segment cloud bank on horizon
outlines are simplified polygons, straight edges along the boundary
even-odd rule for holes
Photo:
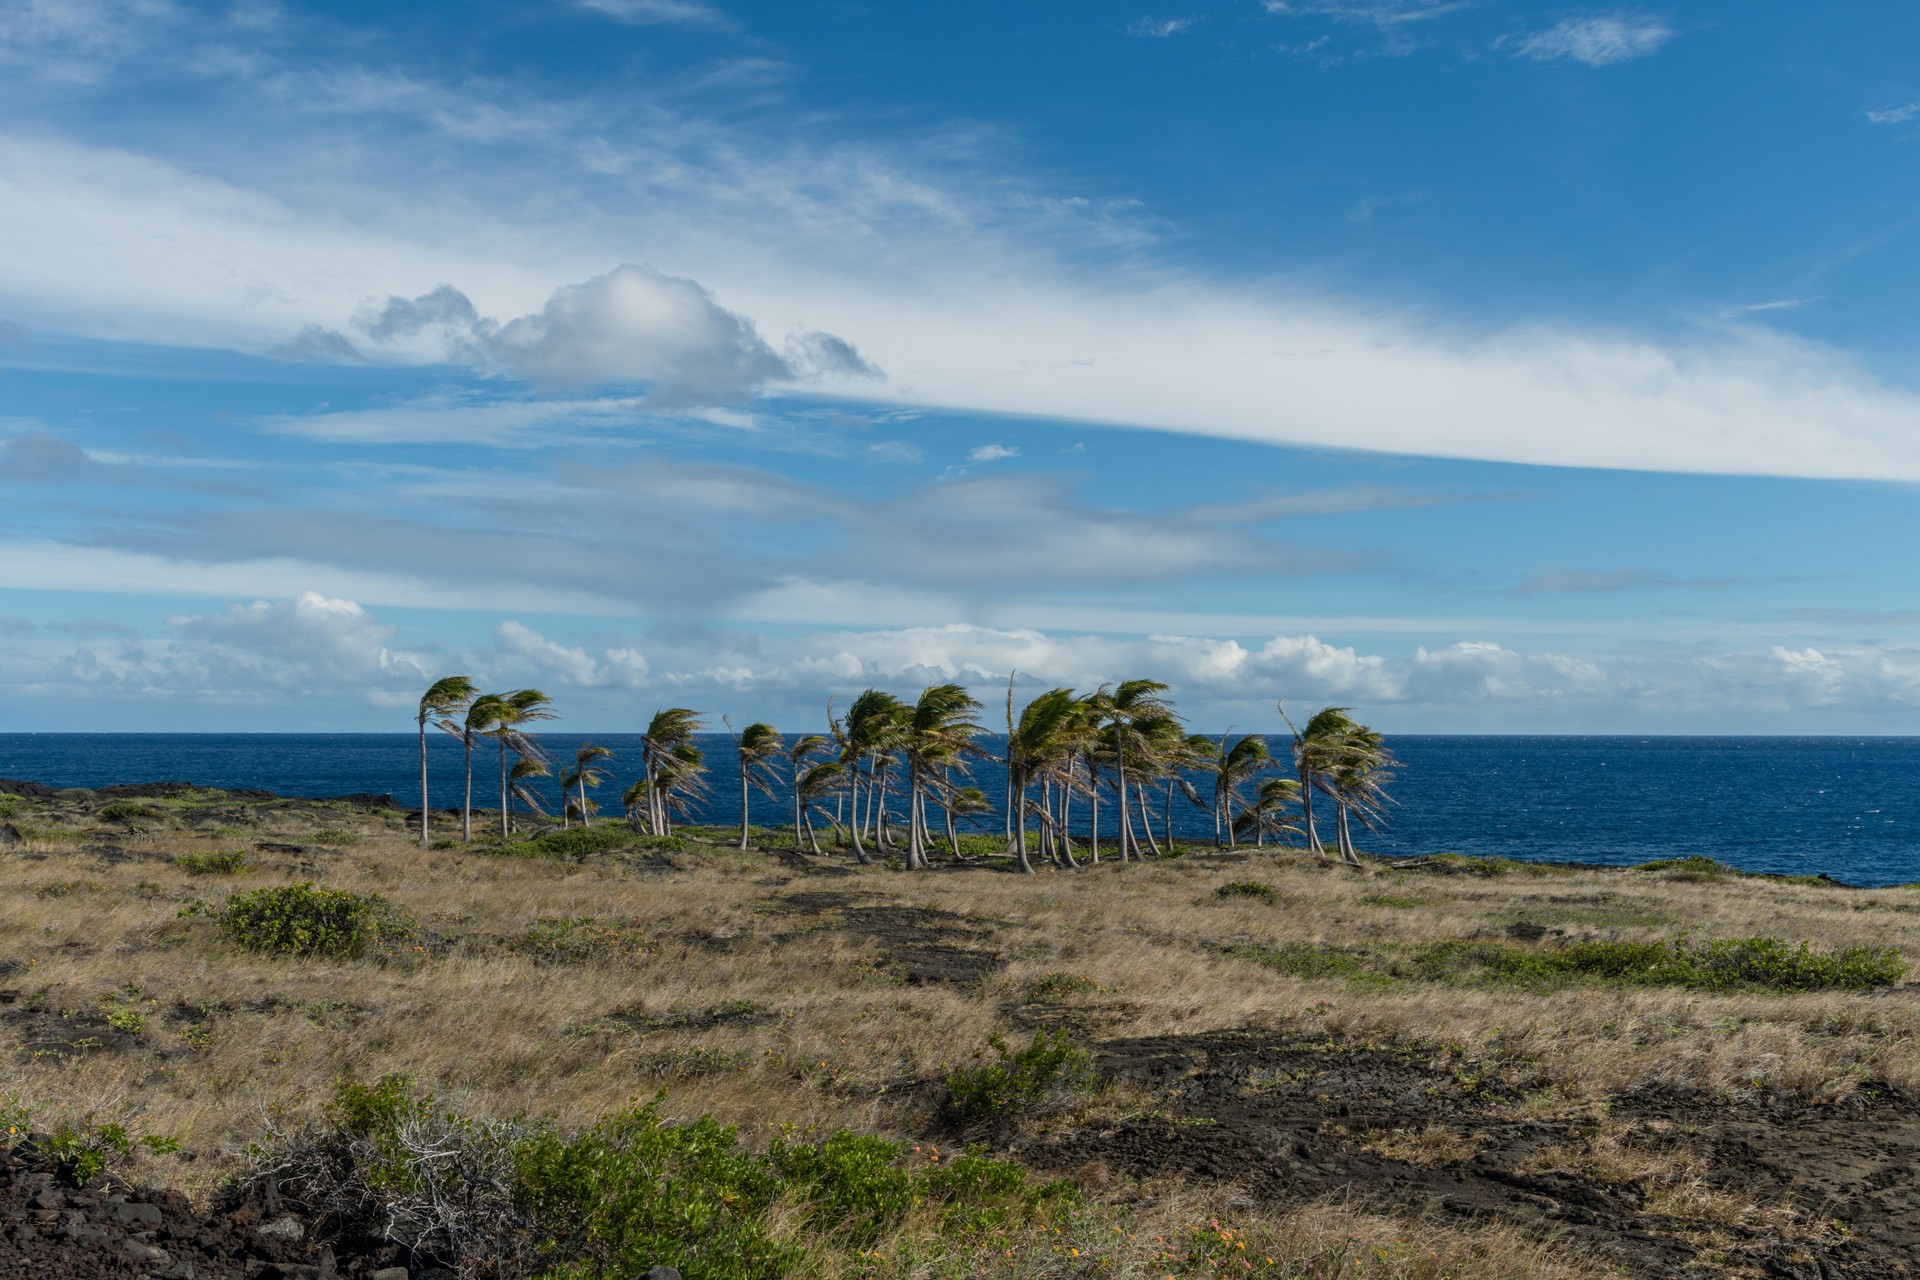
[[[19,502],[0,539],[0,611],[29,643],[1,677],[36,707],[178,698],[234,715],[294,673],[367,690],[367,714],[420,672],[457,660],[632,698],[702,686],[800,706],[804,682],[1030,674],[1095,683],[1162,660],[1211,714],[1242,705],[1246,688],[1383,702],[1424,725],[1712,723],[1718,706],[1750,723],[1879,724],[1909,704],[1910,645],[1883,599],[1913,583],[1866,544],[1905,493],[1834,486],[1920,480],[1920,389],[1900,352],[1914,261],[1898,209],[1915,180],[1900,148],[1915,86],[1878,38],[1915,20],[1894,4],[1866,6],[1839,34],[1833,84],[1785,88],[1750,72],[1804,20],[1780,2],[1700,27],[1659,11],[1523,5],[1499,15],[1444,0],[1266,0],[1115,19],[1093,4],[934,16],[641,0],[423,9],[407,25],[355,26],[329,10],[98,0],[0,0],[0,243],[0,384],[0,482]],[[1062,105],[1145,76],[1147,106],[1114,98],[1105,129]],[[983,59],[1008,19],[1054,79]],[[1719,142],[1730,117],[1773,131],[1766,160]],[[1834,515],[1792,543],[1762,508]],[[110,635],[60,615],[77,594]]]

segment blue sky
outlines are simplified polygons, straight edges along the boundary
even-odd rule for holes
[[[1920,599],[1909,545],[1920,473],[1918,12],[1900,3],[1611,6],[1410,0],[894,5],[610,0],[391,6],[0,0],[0,715],[1,729],[378,729],[401,725],[424,680],[458,669],[493,687],[540,685],[576,729],[622,731],[662,702],[813,728],[828,696],[943,681],[1084,686],[1146,673],[1168,680],[1198,727],[1273,728],[1272,700],[1344,702],[1396,732],[1912,732],[1920,704]]]

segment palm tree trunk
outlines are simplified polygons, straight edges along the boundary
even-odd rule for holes
[[[463,734],[463,741],[465,772],[465,796],[462,813],[462,838],[464,843],[471,843],[472,837],[471,821],[473,780],[472,743],[471,733]]]
[[[744,852],[748,847],[748,838],[749,780],[747,762],[742,758],[741,763],[741,823],[740,848]]]
[[[1127,808],[1127,776],[1124,754],[1123,727],[1116,721],[1115,745],[1116,754],[1118,822],[1116,832],[1120,856],[1123,863],[1129,860],[1130,838],[1131,834]],[[1132,851],[1137,855],[1137,848]]]
[[[423,712],[419,719],[419,738],[421,793],[421,818],[420,845],[423,849],[429,846],[428,776],[426,736],[425,732],[427,717]]]
[[[500,793],[501,805],[501,832],[503,841],[511,838],[508,812],[509,792],[508,772],[506,761],[506,743],[504,733],[499,739]]]
[[[1339,850],[1343,858],[1352,865],[1359,865],[1359,860],[1351,836],[1347,803],[1342,799],[1336,798],[1336,821]]]
[[[1136,806],[1139,812],[1142,829],[1145,834],[1150,848],[1156,857],[1162,856],[1162,852],[1152,830],[1146,800],[1146,786],[1144,782],[1135,788]]]
[[[1096,865],[1100,862],[1099,821],[1099,779],[1090,760],[1088,764],[1090,780],[1089,796],[1090,802],[1090,840],[1091,862]]]
[[[590,826],[589,813],[587,802],[586,785],[584,771],[578,783],[581,816],[583,829]]]
[[[1028,856],[1026,838],[1025,792],[1027,779],[1023,775],[1019,780],[1019,785],[1015,793],[1020,811],[1017,815],[1015,831],[1016,835],[1016,855],[1020,873],[1030,875],[1035,873]]]
[[[1163,832],[1169,853],[1174,849],[1174,837],[1172,827],[1172,818],[1175,781],[1170,775],[1166,781],[1165,788],[1163,819]]]
[[[1311,769],[1303,764],[1300,769],[1301,797],[1303,812],[1303,823],[1307,837],[1309,852],[1322,857],[1326,853],[1318,834],[1313,813],[1313,779]]]
[[[808,806],[802,806],[801,817],[805,827],[805,833],[813,855],[820,856],[822,852],[812,823]],[[796,848],[798,844],[799,827],[796,826]]]
[[[861,865],[869,864],[869,859],[864,848],[862,836],[862,816],[860,806],[860,773],[858,759],[849,773],[852,791],[850,821],[848,829],[856,859]]]
[[[1059,828],[1069,864],[1077,869],[1071,840],[1070,807],[1074,778],[1074,765],[1069,757],[1067,774],[1061,786]]]

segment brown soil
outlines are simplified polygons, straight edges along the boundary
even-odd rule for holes
[[[976,987],[1005,965],[1007,957],[993,945],[993,929],[967,917],[940,909],[886,904],[861,904],[864,896],[827,891],[806,891],[775,898],[769,908],[774,914],[817,918],[817,923],[847,932],[876,946],[875,965],[910,986],[941,983]]]
[[[1840,1105],[1751,1104],[1654,1094],[1614,1098],[1608,1122],[1691,1151],[1704,1187],[1762,1205],[1790,1205],[1799,1211],[1791,1228],[1750,1218],[1706,1229],[1648,1210],[1645,1185],[1565,1172],[1523,1172],[1528,1158],[1591,1134],[1592,1119],[1515,1119],[1516,1093],[1441,1050],[1290,1043],[1277,1035],[1240,1031],[1108,1042],[1096,1057],[1103,1078],[1147,1092],[1159,1104],[1146,1113],[1037,1139],[1019,1153],[1031,1163],[1061,1171],[1105,1171],[1143,1180],[1168,1175],[1231,1184],[1257,1201],[1280,1204],[1325,1194],[1466,1219],[1504,1218],[1578,1242],[1642,1275],[1672,1275],[1712,1248],[1722,1261],[1740,1260],[1767,1276],[1818,1279],[1920,1276],[1920,1102],[1889,1090],[1866,1090]],[[1466,1136],[1478,1153],[1423,1167],[1366,1149],[1370,1139],[1438,1124]]]

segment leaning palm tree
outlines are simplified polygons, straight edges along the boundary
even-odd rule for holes
[[[1104,685],[1094,707],[1109,729],[1116,772],[1118,822],[1117,837],[1122,861],[1143,858],[1132,835],[1128,809],[1128,760],[1130,751],[1144,754],[1147,744],[1135,726],[1142,720],[1172,717],[1171,704],[1162,696],[1170,686],[1154,680],[1135,679],[1122,682],[1107,695]]]
[[[1390,768],[1398,762],[1385,746],[1383,736],[1367,726],[1356,723],[1343,737],[1336,762],[1320,775],[1322,790],[1334,799],[1336,807],[1336,837],[1341,856],[1350,864],[1358,865],[1359,858],[1352,839],[1350,817],[1356,817],[1370,830],[1378,831],[1387,799],[1386,786],[1393,776]]]
[[[462,741],[465,787],[462,809],[462,841],[470,843],[472,839],[473,776],[473,751],[476,740],[490,732],[504,703],[503,695],[485,693],[467,705],[462,721],[443,719],[436,722],[439,729]]]
[[[587,742],[576,750],[574,767],[565,773],[561,781],[562,793],[563,827],[568,825],[568,815],[574,809],[567,799],[566,792],[571,789],[578,789],[577,809],[583,827],[590,826],[589,815],[599,807],[587,797],[588,787],[597,788],[605,778],[606,771],[598,767],[597,762],[614,757],[611,749]]]
[[[925,804],[930,790],[937,796],[952,793],[946,779],[954,767],[964,769],[964,756],[977,752],[972,741],[983,730],[970,716],[982,705],[958,684],[951,683],[927,687],[907,716],[901,740],[907,768],[909,841],[907,869],[920,869],[930,864],[927,855],[929,843]]]
[[[1313,815],[1313,792],[1321,788],[1321,776],[1335,768],[1340,760],[1347,737],[1357,726],[1348,714],[1350,708],[1328,706],[1312,716],[1304,727],[1296,727],[1286,712],[1283,700],[1277,704],[1279,712],[1293,734],[1294,759],[1301,791],[1302,819],[1310,853],[1325,856]]]
[[[1215,847],[1221,846],[1223,830],[1229,847],[1235,846],[1238,828],[1234,811],[1236,805],[1244,805],[1240,790],[1244,784],[1273,765],[1273,758],[1264,738],[1257,735],[1245,735],[1228,745],[1229,732],[1221,736],[1217,749],[1208,763],[1214,785]]]
[[[702,751],[688,740],[674,746],[657,765],[652,792],[660,822],[655,834],[671,835],[674,819],[689,820],[697,805],[710,793],[705,778],[707,769]]]
[[[525,755],[515,760],[508,773],[507,812],[510,826],[518,803],[524,803],[535,812],[544,815],[545,810],[538,792],[531,785],[533,780],[551,776],[552,770],[547,760],[539,756]]]
[[[797,849],[803,828],[807,830],[811,839],[810,819],[803,793],[806,778],[812,775],[814,758],[830,749],[832,744],[826,735],[812,734],[802,736],[786,748],[789,771],[789,783],[793,798],[795,842]],[[816,783],[816,800],[823,799],[829,791],[837,797],[844,784],[844,767],[838,766],[832,775],[823,775]],[[864,865],[871,860],[856,846],[856,858]],[[832,788],[820,791],[828,778],[832,779]]]
[[[851,822],[856,853],[863,854],[862,835],[870,829],[876,848],[887,845],[887,808],[888,772],[896,751],[900,749],[911,709],[891,694],[872,688],[863,691],[851,704],[845,721],[842,760],[850,774]],[[863,789],[867,800],[864,815],[860,803]]]
[[[1301,834],[1302,828],[1291,820],[1292,811],[1298,802],[1301,787],[1295,779],[1283,776],[1262,778],[1257,788],[1254,799],[1232,822],[1235,833],[1251,833],[1257,845],[1263,845],[1268,836],[1280,837]]]
[[[437,721],[464,709],[478,696],[478,688],[468,676],[449,676],[436,681],[419,700],[417,720],[419,743],[421,794],[420,844],[423,849],[429,845],[429,808],[427,752],[427,726],[430,720]]]
[[[846,773],[845,767],[839,761],[826,761],[810,765],[795,781],[794,794],[797,814],[796,847],[803,831],[811,852],[817,855],[822,853],[811,816],[813,809],[823,803],[829,795],[838,794]]]
[[[673,768],[675,753],[679,748],[691,745],[691,740],[702,728],[698,712],[684,708],[666,708],[655,712],[643,737],[643,771],[647,781],[648,825],[652,834],[665,835],[670,821],[666,802],[669,791],[663,784],[662,773]]]
[[[491,708],[484,734],[494,738],[498,744],[500,769],[501,834],[503,840],[510,838],[509,813],[512,786],[507,758],[508,751],[544,762],[545,758],[525,726],[531,723],[557,718],[550,709],[551,699],[538,689],[522,689],[503,694]]]
[[[1070,770],[1085,741],[1090,724],[1085,704],[1066,688],[1055,688],[1035,697],[1025,707],[1009,733],[1007,749],[1011,802],[1015,808],[1015,838],[1013,849],[1021,873],[1033,873],[1027,850],[1027,819],[1030,812],[1039,814],[1041,851],[1059,866],[1076,867],[1069,844],[1056,826],[1058,820],[1052,802],[1055,786],[1065,789],[1071,786]],[[1037,805],[1029,795],[1036,785],[1042,790]]]
[[[749,811],[751,791],[756,790],[770,799],[775,795],[774,783],[776,778],[774,763],[785,751],[786,745],[783,736],[769,724],[756,722],[734,735],[741,786],[741,823],[739,848],[743,851],[749,847]],[[723,717],[723,721],[732,732],[731,721]],[[796,826],[796,845],[799,832]]]

